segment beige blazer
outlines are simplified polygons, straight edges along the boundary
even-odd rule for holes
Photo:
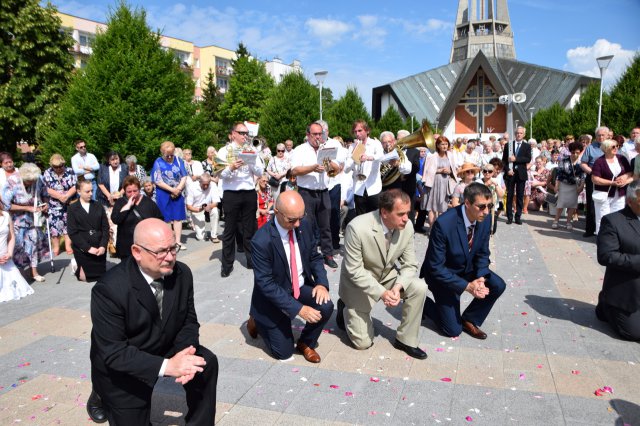
[[[368,312],[374,304],[379,301],[384,291],[390,288],[397,281],[406,289],[417,277],[417,266],[413,238],[414,232],[412,224],[408,222],[404,230],[396,230],[391,241],[388,254],[379,211],[374,211],[357,217],[350,222],[346,230],[345,239],[345,255],[342,265],[340,278],[339,295],[348,306],[358,310]]]

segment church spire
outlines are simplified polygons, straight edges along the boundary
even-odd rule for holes
[[[507,4],[507,0],[459,0],[457,16],[454,31],[450,62],[451,63],[474,57],[481,50],[488,57],[515,59],[515,48]]]

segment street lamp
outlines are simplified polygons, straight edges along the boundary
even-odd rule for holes
[[[323,113],[322,104],[322,95],[323,83],[328,73],[328,71],[319,71],[314,73],[314,75],[319,84],[320,91],[319,89],[320,96],[319,94],[320,102],[319,100],[320,106],[320,120],[322,120],[322,111]]]
[[[434,122],[436,128],[435,131],[436,134],[438,134],[438,128],[439,120],[439,116],[437,116],[435,120],[435,124]]]
[[[530,120],[529,125],[530,123],[530,139],[533,138],[533,123],[532,118],[535,107],[531,107],[529,108],[530,116]]]
[[[608,56],[604,56],[596,58],[597,63],[600,70],[600,78],[601,76],[600,88],[598,114],[598,118],[597,127],[600,127],[601,123],[602,98],[603,90],[603,80],[605,72],[611,61],[614,56],[609,54]]]
[[[409,113],[411,117],[411,133],[413,133],[414,129],[414,111],[409,111]]]

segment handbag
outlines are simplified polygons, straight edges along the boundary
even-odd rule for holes
[[[456,187],[458,183],[456,179],[452,176],[449,176],[449,178],[447,184],[447,196],[452,196]]]
[[[272,176],[271,175],[268,181],[268,184],[273,187],[277,187],[279,184],[279,180]]]
[[[544,199],[546,203],[551,204],[557,204],[558,198],[558,194],[554,194],[549,192],[548,191],[545,195]]]

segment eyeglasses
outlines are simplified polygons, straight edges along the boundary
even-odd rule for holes
[[[283,152],[284,154],[285,150],[279,150],[278,148],[277,152]]]
[[[324,134],[321,132],[317,133],[309,133],[310,135],[316,137],[321,136]]]
[[[53,165],[52,168],[56,169],[60,169],[65,167],[65,165],[63,164],[59,164],[61,165]]]
[[[482,173],[491,173],[494,171],[492,170],[482,170]]]
[[[302,221],[306,216],[306,211],[301,217],[291,218],[286,216],[282,213],[281,212],[276,210],[276,213],[280,214],[288,223],[293,224],[299,221]]]
[[[492,210],[494,208],[494,204],[493,203],[489,203],[487,204],[473,204],[475,207],[482,211],[483,211],[488,208],[490,210]]]
[[[467,174],[473,174],[477,173],[473,170],[468,170],[464,172]]]
[[[180,251],[181,247],[179,244],[175,244],[174,246],[156,251],[151,250],[139,244],[136,244],[137,246],[154,255],[159,260],[166,258],[166,256],[170,253],[173,255],[175,255]]]
[[[78,146],[75,148],[80,149],[86,149],[86,146],[84,145],[82,146]]]
[[[245,136],[249,135],[249,132],[247,131],[240,131],[234,130],[234,132],[240,135]]]

